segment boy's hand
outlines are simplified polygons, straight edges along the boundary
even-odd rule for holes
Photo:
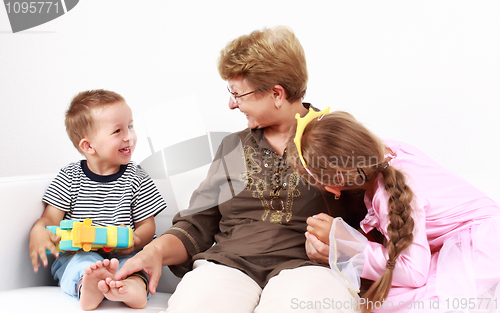
[[[324,213],[320,213],[320,214],[309,217],[306,221],[308,225],[307,228],[307,232],[317,237],[321,241],[327,245],[329,245],[329,237],[330,231],[334,218]]]
[[[55,257],[59,257],[59,253],[56,248],[55,244],[60,241],[61,238],[53,233],[51,231],[40,225],[35,225],[30,234],[30,242],[29,247],[30,251],[30,255],[33,267],[35,274],[40,266],[39,258],[45,267],[48,265],[46,250],[50,250]]]
[[[113,249],[113,254],[118,255],[128,255],[132,253],[137,250],[136,247],[141,244],[141,239],[137,236],[135,232],[133,232],[133,243],[131,247],[124,249]],[[119,225],[122,227],[127,227],[124,225]]]
[[[65,212],[49,204],[48,203],[42,215],[35,223],[30,233],[30,244],[29,242],[30,255],[35,274],[40,266],[39,259],[41,260],[45,268],[48,264],[46,250],[48,250],[58,258],[59,254],[55,246],[56,243],[60,241],[60,237],[56,235],[46,228],[47,225],[58,225],[63,218],[64,218]]]

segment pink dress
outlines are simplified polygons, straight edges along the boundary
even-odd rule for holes
[[[397,260],[393,273],[392,287],[384,303],[372,303],[375,312],[499,312],[500,304],[500,208],[496,203],[466,181],[443,168],[419,150],[405,143],[393,141],[385,141],[386,145],[397,155],[389,164],[404,173],[408,184],[414,193],[413,216],[415,223],[413,244],[403,251]],[[389,196],[384,187],[383,175],[379,174],[372,194],[367,191],[365,195],[365,202],[368,213],[360,225],[366,233],[376,227],[387,238]],[[357,256],[357,266],[352,264],[352,259],[344,263],[344,267],[358,272],[361,277],[376,281],[386,269],[387,250],[382,244],[367,241]],[[360,256],[364,259],[360,263]]]

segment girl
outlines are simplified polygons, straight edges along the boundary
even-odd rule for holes
[[[346,191],[364,189],[367,214],[360,226],[366,234],[376,227],[385,237],[386,245],[368,241],[361,233],[341,221],[325,214],[316,215],[308,219],[308,238],[311,234],[329,246],[329,262],[332,269],[351,291],[358,292],[360,277],[375,281],[366,293],[360,303],[364,311],[431,311],[498,312],[500,307],[500,272],[496,264],[500,258],[500,207],[481,192],[459,177],[446,170],[416,148],[404,143],[390,140],[382,141],[346,112],[336,112],[330,114],[311,112],[299,121],[294,141],[290,140],[288,146],[290,165],[311,183],[334,194],[337,199]]]

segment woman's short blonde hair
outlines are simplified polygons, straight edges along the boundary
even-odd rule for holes
[[[74,97],[69,108],[66,112],[65,124],[67,133],[70,139],[77,150],[81,152],[79,145],[82,138],[90,135],[94,131],[95,124],[93,115],[93,111],[100,108],[120,102],[125,102],[124,98],[120,95],[111,91],[99,89],[81,92]]]
[[[220,75],[224,80],[242,77],[258,92],[268,91],[276,85],[280,85],[285,89],[287,99],[290,103],[303,98],[306,92],[308,77],[305,55],[303,48],[296,36],[290,28],[282,26],[253,31],[248,35],[241,36],[230,42],[220,53],[220,57],[218,61],[218,70]]]

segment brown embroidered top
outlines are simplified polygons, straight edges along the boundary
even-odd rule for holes
[[[262,129],[247,129],[228,136],[222,141],[206,178],[194,192],[188,209],[176,214],[173,225],[166,233],[172,234],[180,238],[192,258],[188,263],[170,267],[176,275],[181,276],[192,268],[192,262],[198,259],[204,259],[242,270],[263,288],[269,279],[284,269],[294,268],[305,265],[320,265],[308,258],[305,249],[306,218],[322,212],[341,217],[356,228],[364,217],[363,209],[357,214],[347,214],[347,202],[350,206],[363,208],[363,194],[343,195],[340,201],[335,201],[332,194],[320,191],[310,185],[291,169],[286,160],[286,153],[282,156],[276,153],[264,138]]]

